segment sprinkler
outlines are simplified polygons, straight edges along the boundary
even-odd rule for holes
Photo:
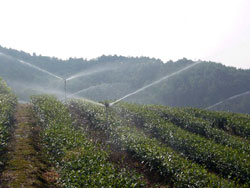
[[[109,108],[110,106],[111,105],[107,102],[104,103],[104,104],[106,108]]]
[[[65,104],[67,100],[67,90],[66,85],[67,87],[66,83],[67,85],[67,81],[68,80],[64,79],[64,93],[65,97],[64,95],[65,99]]]
[[[105,102],[104,105],[106,109],[106,127],[107,127],[109,123],[108,120],[109,113],[110,105],[108,102]]]

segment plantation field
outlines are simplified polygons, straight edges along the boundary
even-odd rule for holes
[[[47,171],[40,176],[46,180],[46,184],[40,182],[43,187],[48,187],[50,182],[53,181],[50,187],[178,187],[250,187],[250,115],[236,114],[221,112],[214,112],[192,108],[174,108],[157,105],[142,105],[125,103],[121,102],[111,107],[77,99],[70,100],[65,103],[50,95],[40,95],[31,97],[30,111],[19,107],[18,114],[25,110],[24,117],[19,118],[21,122],[14,126],[14,116],[16,103],[16,98],[3,81],[1,84],[0,105],[1,114],[0,119],[0,164],[2,177],[15,172],[8,169],[14,157],[22,157],[24,161],[32,155],[35,163],[24,162],[21,167],[25,169],[25,177],[30,177],[29,173],[34,174],[32,169],[37,169],[37,177],[33,177],[32,181],[36,182],[35,178],[39,178],[40,171]],[[23,139],[28,145],[22,142],[20,147],[31,148],[26,154],[22,151],[8,152],[8,160],[4,157],[8,147],[19,147],[15,140],[23,138],[21,134],[25,134]],[[13,185],[24,186],[29,184],[12,182]],[[34,120],[26,122],[21,121],[27,117]],[[37,167],[38,163],[44,167]],[[53,180],[47,179],[50,175]],[[25,136],[28,132],[31,136]],[[0,175],[0,186],[2,181]]]
[[[195,115],[199,109],[182,109],[151,105],[139,105],[123,103],[113,107],[105,107],[80,100],[71,100],[65,105],[52,96],[33,96],[32,100],[34,112],[42,128],[43,146],[52,162],[58,167],[62,185],[69,187],[102,187],[217,187],[249,187],[250,167],[249,142],[247,133],[239,134],[233,131],[228,131],[216,124],[216,120],[212,121],[209,115],[202,117]],[[247,115],[241,118],[246,122]]]

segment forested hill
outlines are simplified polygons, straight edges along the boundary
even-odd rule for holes
[[[47,57],[34,54],[31,55],[22,51],[4,48],[0,46],[0,75],[13,89],[18,95],[20,100],[28,100],[29,96],[33,94],[44,93],[52,93],[60,97],[63,97],[64,87],[63,81],[43,72],[37,70],[20,62],[20,60],[30,63],[63,78],[67,78],[74,75],[78,75],[79,77],[67,81],[67,92],[68,96],[81,90],[80,92],[70,97],[83,97],[95,100],[115,100],[146,85],[180,69],[192,64],[194,62],[185,58],[175,62],[169,61],[165,63],[159,59],[144,57],[104,56],[91,60],[72,58],[66,60],[62,60],[52,57]],[[208,62],[203,62],[194,67],[172,77],[146,90],[128,98],[126,100],[131,102],[160,104],[174,106],[188,106],[205,108],[217,103],[219,104],[212,109],[246,113],[250,113],[250,93],[244,93],[250,90],[250,70],[245,70],[228,67],[218,63]],[[80,77],[78,73],[83,73]]]

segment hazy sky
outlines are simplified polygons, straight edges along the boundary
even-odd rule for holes
[[[103,54],[107,55],[144,56],[154,57],[162,59],[163,61],[174,60],[184,57],[195,60],[199,59],[208,60],[213,60],[228,65],[244,68],[250,68],[250,0],[67,0],[0,0],[0,45],[32,53],[58,57],[63,59],[71,57],[95,58]]]

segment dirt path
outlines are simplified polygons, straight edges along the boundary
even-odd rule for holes
[[[39,188],[51,188],[60,187],[55,185],[58,178],[57,173],[53,171],[53,168],[49,167],[41,155],[39,144],[39,128],[35,124],[34,119],[33,121],[31,110],[31,106],[26,104],[18,104],[17,111],[15,117],[16,121],[15,122],[14,130],[12,134],[12,138],[9,145],[8,149],[8,153],[6,155],[7,159],[7,163],[5,168],[0,179],[0,187],[3,188]]]

